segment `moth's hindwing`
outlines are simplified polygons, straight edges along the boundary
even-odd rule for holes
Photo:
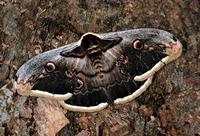
[[[20,94],[24,95],[41,96],[59,100],[62,106],[67,109],[72,111],[87,112],[93,112],[101,110],[113,103],[116,104],[122,104],[130,101],[140,95],[151,85],[154,74],[164,66],[170,62],[176,59],[181,55],[182,49],[181,43],[170,33],[162,30],[149,28],[143,28],[141,29],[137,29],[111,33],[101,34],[87,33],[83,35],[79,41],[39,55],[33,58],[23,65],[18,71],[15,77],[14,85]]]

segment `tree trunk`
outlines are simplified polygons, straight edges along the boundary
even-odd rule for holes
[[[163,135],[172,136],[200,136],[200,0],[167,0],[163,1],[159,0],[95,0],[54,0],[50,1],[40,0],[26,0],[22,1],[12,0],[1,0],[0,3],[0,135],[5,136],[11,135],[26,136],[30,135],[53,136],[64,136],[69,135],[86,136],[90,135],[105,136],[110,135],[115,136],[159,136]],[[42,98],[20,96],[13,90],[11,80],[14,73],[23,63],[39,53],[61,46],[66,43],[70,43],[79,39],[82,34],[89,31],[101,33],[138,28],[141,27],[151,27],[163,29],[175,34],[182,43],[184,47],[182,56],[174,62],[168,65],[157,73],[155,78],[150,88],[138,98],[131,102],[124,105],[111,105],[106,109],[96,113],[83,113],[71,112],[64,109],[55,101]]]

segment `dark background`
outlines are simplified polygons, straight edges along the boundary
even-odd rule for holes
[[[200,0],[97,0],[53,0],[49,1],[45,0],[1,0],[0,3],[0,135],[16,135],[20,136],[39,135],[59,135],[72,135],[83,136],[92,135],[133,136],[200,136]],[[153,27],[163,29],[175,34],[180,40],[184,46],[184,50],[182,56],[174,62],[168,65],[156,74],[156,78],[150,88],[138,98],[132,102],[123,105],[111,106],[101,112],[95,113],[75,113],[64,110],[59,106],[57,102],[41,98],[29,97],[23,97],[17,94],[12,88],[11,78],[14,72],[25,62],[32,57],[40,53],[60,46],[66,43],[70,43],[79,39],[82,34],[89,31],[100,33],[138,28],[139,27]]]

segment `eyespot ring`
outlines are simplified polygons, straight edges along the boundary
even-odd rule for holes
[[[133,40],[132,47],[137,50],[141,50],[145,47],[144,46],[143,42],[139,40],[135,40],[134,42]]]
[[[45,66],[45,70],[49,73],[54,71],[56,68],[55,64],[52,62],[48,62]]]
[[[79,90],[84,86],[84,82],[82,81],[83,80],[78,78],[77,83],[78,86],[75,88]]]

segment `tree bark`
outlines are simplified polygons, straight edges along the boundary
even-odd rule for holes
[[[158,0],[101,0],[54,0],[50,1],[40,0],[31,0],[19,1],[1,0],[0,3],[0,136],[16,135],[20,136],[24,135],[59,136],[73,135],[82,136],[95,135],[130,136],[200,136],[200,0],[168,0],[164,1]],[[20,96],[13,90],[11,80],[14,73],[23,63],[32,57],[40,53],[60,46],[78,40],[83,33],[90,31],[100,33],[138,28],[141,27],[151,27],[163,29],[175,34],[182,43],[184,47],[182,56],[174,62],[168,65],[157,73],[152,85],[148,90],[139,97],[133,101],[124,105],[111,105],[106,109],[97,113],[83,113],[71,112],[64,109],[55,101],[48,100],[43,98],[27,97]]]

